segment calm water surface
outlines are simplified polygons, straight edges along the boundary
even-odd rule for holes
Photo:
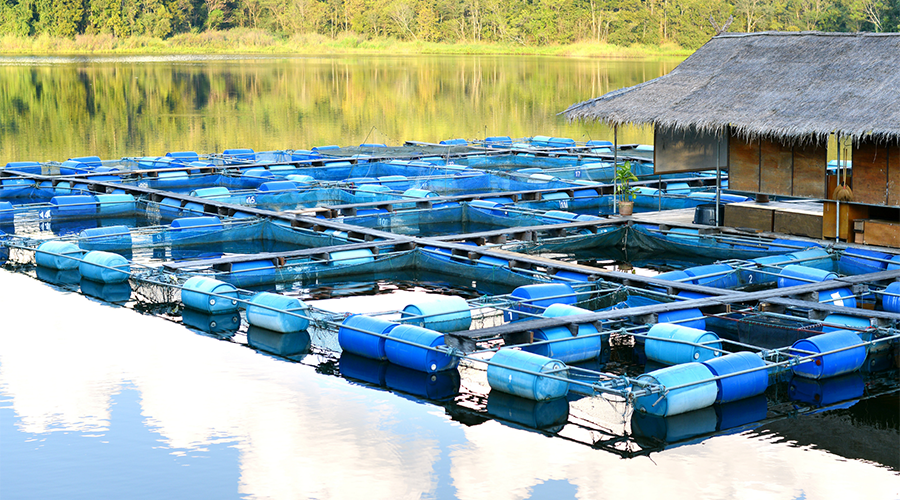
[[[226,340],[192,331],[179,324],[56,289],[31,277],[0,271],[0,499],[17,498],[580,498],[900,499],[900,400],[895,393],[814,415],[797,416],[629,459],[580,444],[597,437],[568,424],[553,437],[489,419],[461,404],[436,404],[335,376],[336,359],[325,351],[283,359],[249,348],[244,333]],[[610,137],[604,127],[567,124],[554,114],[572,103],[664,74],[676,64],[568,59],[483,57],[344,58],[102,58],[0,58],[0,161],[59,160],[93,153],[107,159],[191,149],[205,154],[233,146],[267,150],[369,142],[435,141],[453,137],[556,135],[581,139]],[[629,429],[620,404],[584,399],[571,403],[569,421],[599,422],[614,434]],[[390,296],[379,304],[370,296],[328,304],[336,310],[388,309],[398,301]],[[487,394],[481,375],[464,372],[461,389],[468,394]],[[621,130],[622,142],[651,142],[647,130]]]

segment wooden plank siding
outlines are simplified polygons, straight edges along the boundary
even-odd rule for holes
[[[888,161],[888,153],[889,149],[886,145],[867,140],[856,142],[853,147],[852,160],[853,177],[852,188],[854,202],[868,204],[887,205]]]
[[[769,140],[762,140],[760,146],[760,191],[767,194],[791,196],[793,184],[793,157],[791,148]]]
[[[887,204],[893,206],[900,206],[900,143],[897,143],[888,149],[888,167]]]
[[[826,185],[827,147],[820,145],[809,144],[793,147],[793,182],[792,196],[821,199],[827,198]]]
[[[729,188],[734,190],[755,193],[760,192],[759,178],[760,168],[760,156],[759,141],[753,141],[749,142],[732,134],[729,140],[728,146]]]
[[[826,181],[827,145],[813,143],[794,146],[788,146],[770,140],[754,141],[749,142],[733,135],[729,138],[729,187],[736,190],[754,193],[822,199],[827,197]]]

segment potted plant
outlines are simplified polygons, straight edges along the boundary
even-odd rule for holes
[[[615,174],[616,193],[622,197],[618,202],[619,214],[625,216],[630,216],[633,212],[634,199],[636,188],[631,186],[631,182],[639,180],[632,171],[630,161],[627,161],[621,165],[617,166]]]

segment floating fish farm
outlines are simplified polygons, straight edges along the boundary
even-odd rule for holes
[[[727,178],[716,172],[655,176],[651,147],[535,136],[516,140],[506,137],[386,146],[381,144],[261,152],[235,148],[218,153],[172,152],[156,157],[8,163],[0,172],[0,262],[6,270],[25,273],[58,287],[184,324],[191,329],[295,362],[314,364],[319,372],[429,401],[464,423],[491,419],[629,457],[897,390],[900,307],[900,253],[717,226],[705,217],[709,206],[750,200],[727,190]],[[616,167],[628,161],[637,177],[634,216],[617,216]],[[386,306],[374,312],[352,314],[323,304],[353,298]]]

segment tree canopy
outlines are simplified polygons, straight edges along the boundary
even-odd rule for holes
[[[0,33],[22,36],[46,35],[68,37],[83,34],[111,34],[118,37],[137,35],[164,38],[180,33],[239,28],[263,29],[282,36],[312,33],[333,37],[350,32],[366,37],[437,42],[500,42],[533,46],[593,41],[621,45],[644,44],[649,45],[672,44],[695,49],[716,33],[710,18],[720,25],[733,16],[731,31],[798,31],[802,30],[900,32],[900,2],[893,0],[0,0]]]

